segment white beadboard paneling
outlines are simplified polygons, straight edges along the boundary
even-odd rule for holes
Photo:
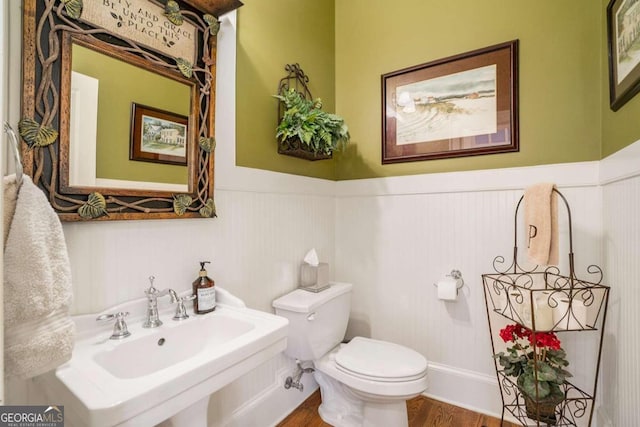
[[[640,425],[640,360],[638,356],[640,349],[640,336],[638,329],[640,318],[638,307],[640,307],[640,292],[638,292],[638,280],[640,273],[640,178],[636,177],[615,182],[604,187],[604,244],[606,280],[611,287],[609,312],[605,334],[602,370],[601,374],[602,384],[599,402],[602,406],[603,418],[610,425],[618,427],[634,427]]]
[[[334,199],[322,196],[309,196],[220,191],[215,193],[219,218],[212,220],[117,221],[105,223],[67,223],[63,225],[71,262],[74,287],[74,314],[99,312],[124,301],[140,298],[148,284],[148,277],[154,274],[156,288],[190,289],[192,281],[196,279],[199,268],[198,261],[208,260],[213,262],[206,268],[216,284],[227,289],[245,301],[249,307],[271,312],[271,301],[297,286],[299,264],[306,251],[312,247],[316,248],[322,260],[333,266],[335,206]],[[161,299],[160,304],[170,303]]]
[[[336,248],[336,278],[354,284],[351,319],[348,336],[365,335],[406,345],[422,353],[434,365],[487,376],[495,375],[483,296],[481,274],[492,272],[492,260],[499,254],[510,260],[513,248],[514,210],[523,190],[437,192],[427,185],[421,194],[415,189],[408,193],[390,194],[379,187],[372,189],[360,188],[357,194],[337,197]],[[578,277],[584,277],[587,265],[601,263],[600,237],[601,223],[601,192],[596,185],[561,188],[571,206],[573,217],[574,250]],[[457,395],[459,405],[494,411],[495,406],[487,407],[485,400],[457,392],[461,382],[451,378],[433,383],[427,391],[430,395],[447,399]],[[586,382],[595,372],[595,354],[581,350],[586,346],[592,345],[568,336],[563,345],[573,354],[572,367]],[[456,302],[444,302],[437,299],[433,284],[453,269],[461,270],[466,285]],[[561,270],[568,272],[568,223],[565,210],[560,208]],[[464,375],[468,383],[483,389],[483,382]],[[446,375],[446,371],[439,372],[439,379]],[[512,182],[507,172],[504,181]],[[567,166],[566,174],[574,166]]]
[[[200,260],[211,260],[212,264],[206,268],[217,285],[225,288],[242,299],[251,308],[272,312],[271,300],[297,287],[298,268],[305,253],[312,247],[316,248],[321,259],[334,265],[335,202],[333,197],[306,195],[216,190],[216,201],[219,218],[211,220],[122,221],[95,223],[64,223],[64,229],[71,261],[75,296],[73,311],[77,313],[97,312],[127,300],[140,298],[148,284],[147,277],[152,274],[156,277],[155,284],[158,288],[190,289],[191,282],[196,279]],[[315,383],[307,378],[307,394],[282,388],[285,375],[291,375],[293,362],[281,356],[275,359],[259,367],[213,395],[209,407],[209,425],[239,425],[237,420],[251,419],[252,402],[263,411],[264,426],[274,424],[295,407],[314,389]],[[161,298],[159,304],[169,304],[168,298]]]

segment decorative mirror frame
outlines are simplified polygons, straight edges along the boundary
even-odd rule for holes
[[[173,58],[117,33],[82,20],[83,0],[24,0],[23,35],[23,88],[22,119],[19,124],[20,135],[25,143],[22,148],[24,170],[45,193],[62,221],[216,217],[216,211],[213,198],[214,160],[215,141],[214,135],[216,50],[219,21],[212,13],[223,14],[242,5],[238,0],[219,0],[212,2],[197,0],[153,2],[157,6],[164,8],[164,17],[178,27],[186,20],[196,27],[197,39],[194,65],[182,58]],[[68,173],[68,139],[61,143],[60,135],[68,138],[68,120],[70,101],[62,99],[61,92],[68,92],[62,77],[70,74],[69,49],[61,49],[65,39],[71,36],[88,41],[95,40],[97,44],[108,45],[110,50],[123,57],[135,57],[137,62],[164,75],[173,74],[193,81],[196,87],[197,99],[190,102],[195,109],[195,139],[190,145],[195,146],[189,169],[189,192],[176,194],[166,191],[154,191],[85,187],[69,188],[61,176]]]

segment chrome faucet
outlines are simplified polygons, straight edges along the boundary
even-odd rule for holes
[[[156,277],[150,275],[149,279],[150,283],[150,287],[144,291],[148,301],[146,316],[146,319],[142,326],[145,328],[153,328],[161,326],[163,322],[159,319],[157,305],[157,298],[160,297],[171,294],[172,302],[174,302],[175,295],[175,291],[168,289],[160,291],[152,285]]]

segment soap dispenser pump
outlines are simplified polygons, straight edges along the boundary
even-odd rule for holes
[[[192,283],[193,293],[195,295],[194,304],[194,310],[195,314],[204,314],[215,310],[216,304],[216,297],[215,282],[208,276],[204,265],[211,262],[208,261],[200,261],[201,268],[199,272],[199,277]]]

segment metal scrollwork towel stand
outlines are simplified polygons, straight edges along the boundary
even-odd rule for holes
[[[598,333],[598,346],[592,384],[582,388],[569,382],[563,383],[564,400],[555,407],[556,426],[591,426],[597,387],[609,293],[609,287],[602,284],[603,274],[601,268],[596,265],[590,265],[586,272],[597,277],[596,281],[579,280],[575,272],[571,210],[565,196],[554,188],[566,208],[569,232],[569,273],[563,276],[557,266],[524,268],[518,261],[518,212],[525,196],[520,197],[515,209],[513,261],[507,266],[503,256],[494,257],[493,265],[494,273],[482,274],[483,286],[493,354],[503,350],[503,344],[497,333],[505,318],[535,331],[542,331],[566,334],[580,332]],[[546,422],[533,421],[527,415],[523,394],[513,377],[506,375],[496,359],[495,366],[503,404],[502,423],[507,411],[524,426],[554,425]],[[547,304],[544,308],[553,312],[553,320],[543,319],[536,304]],[[532,347],[535,352],[535,339]]]

